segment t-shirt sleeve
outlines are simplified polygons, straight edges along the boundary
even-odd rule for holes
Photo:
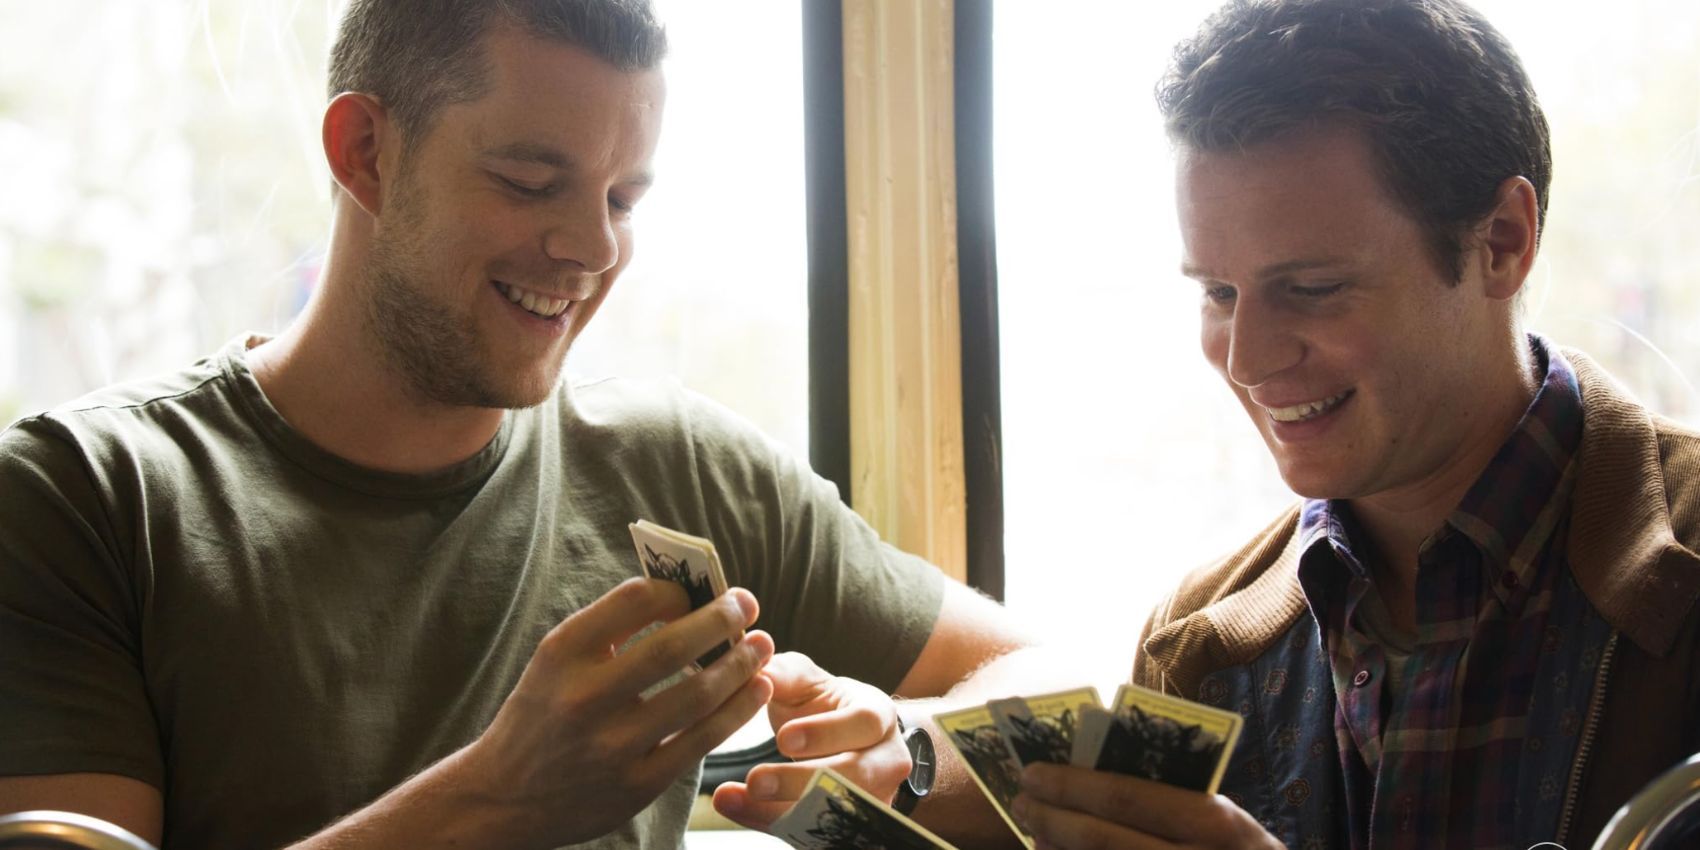
[[[161,787],[163,775],[158,732],[147,697],[141,666],[140,585],[128,572],[112,519],[80,451],[47,419],[23,420],[0,435],[0,731],[0,775],[37,775],[76,772],[117,773]]]
[[[931,634],[943,601],[944,577],[935,566],[890,545],[840,500],[835,485],[815,474],[793,454],[732,413],[696,396],[692,422],[694,452],[710,526],[730,583],[752,590],[762,606],[757,627],[771,632],[780,651],[800,651],[831,672],[868,682],[889,692],[897,687],[914,663]]]

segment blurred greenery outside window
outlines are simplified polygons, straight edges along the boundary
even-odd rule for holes
[[[301,309],[319,279],[329,226],[330,182],[319,141],[325,93],[324,57],[343,3],[272,0],[65,0],[0,5],[0,425],[106,384],[179,368],[246,331],[277,332]],[[568,358],[569,374],[674,377],[740,412],[802,456],[807,452],[806,313],[800,9],[794,2],[657,0],[673,44],[667,64],[669,103],[656,164],[658,182],[637,211],[635,259]]]

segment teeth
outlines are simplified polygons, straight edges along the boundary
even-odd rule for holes
[[[1332,408],[1348,397],[1350,390],[1332,397],[1289,407],[1279,408],[1266,408],[1270,418],[1278,422],[1295,422],[1311,419]]]
[[[573,302],[568,299],[551,299],[521,290],[504,283],[497,282],[498,290],[512,302],[535,315],[546,318],[551,318],[560,314]]]

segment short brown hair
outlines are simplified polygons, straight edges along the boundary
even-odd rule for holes
[[[495,23],[508,22],[537,37],[564,42],[586,50],[623,71],[654,69],[666,55],[666,33],[655,17],[648,0],[351,0],[330,53],[328,88],[331,98],[350,90],[378,97],[400,129],[405,146],[410,147],[426,134],[437,111],[446,104],[476,100],[487,91],[489,66],[481,48],[482,37]]]
[[[1209,152],[1241,150],[1297,128],[1338,120],[1365,132],[1381,168],[1384,183],[1424,230],[1435,258],[1454,281],[1461,278],[1465,234],[1492,211],[1501,182],[1523,175],[1536,187],[1539,225],[1544,225],[1552,169],[1548,126],[1526,73],[1511,46],[1479,13],[1459,0],[1231,0],[1176,49],[1173,62],[1155,93],[1171,139],[1184,148]]]

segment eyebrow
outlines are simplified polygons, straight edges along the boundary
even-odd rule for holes
[[[1342,257],[1323,257],[1287,261],[1260,268],[1254,277],[1259,280],[1283,277],[1297,272],[1320,268],[1344,265],[1347,261]],[[1181,272],[1184,276],[1196,280],[1214,279],[1217,277],[1204,268],[1183,262]]]
[[[523,142],[516,142],[485,151],[485,157],[513,162],[535,164],[544,166],[567,172],[573,172],[579,170],[576,161],[565,153],[545,145]],[[619,181],[623,184],[646,187],[652,184],[654,180],[653,173],[646,169],[637,172],[628,178]]]

